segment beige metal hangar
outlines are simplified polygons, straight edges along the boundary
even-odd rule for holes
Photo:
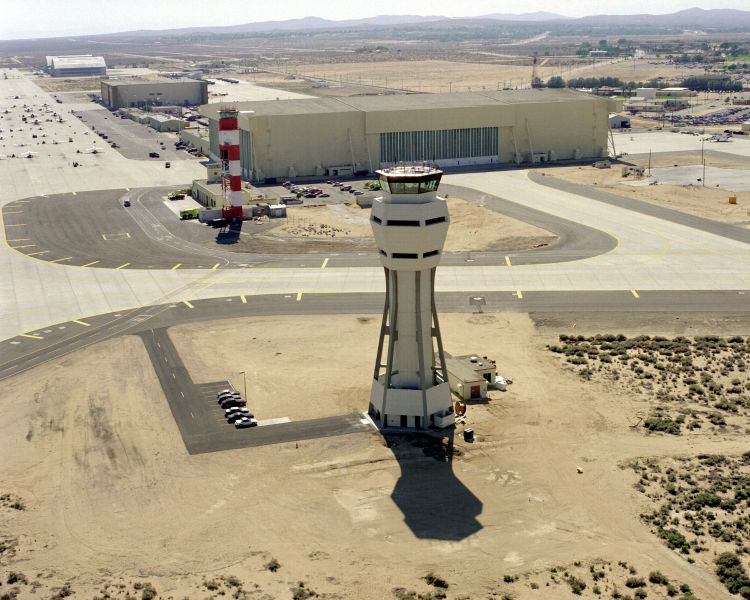
[[[441,167],[501,163],[534,163],[579,158],[599,158],[607,156],[608,115],[620,108],[621,102],[565,89],[530,89],[524,90],[443,94],[418,94],[299,99],[232,103],[239,111],[240,143],[243,178],[254,181],[300,177],[342,176],[371,173],[381,167],[401,161],[429,160]],[[224,103],[202,105],[201,111],[209,120],[211,158],[217,160],[219,151],[218,112]]]
[[[105,80],[101,81],[101,91],[102,101],[109,107],[115,109],[133,107],[154,106],[181,106],[205,104],[208,100],[207,82],[201,80],[186,79],[182,80]]]

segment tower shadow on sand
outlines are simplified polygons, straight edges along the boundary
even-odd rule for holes
[[[391,497],[403,514],[405,522],[417,538],[450,541],[460,541],[483,529],[476,517],[482,512],[483,503],[454,475],[451,462],[458,451],[453,444],[454,432],[453,428],[447,437],[438,437],[423,433],[384,433],[383,437],[400,465],[401,475],[394,488]]]

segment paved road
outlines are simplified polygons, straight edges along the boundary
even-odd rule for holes
[[[11,248],[39,260],[93,268],[157,269],[245,268],[252,266],[270,268],[297,268],[301,266],[318,266],[323,259],[317,254],[253,254],[225,250],[227,232],[195,223],[180,221],[172,211],[164,205],[164,198],[174,187],[130,190],[118,189],[30,198],[14,202],[2,207],[6,238]],[[453,185],[446,185],[444,192],[547,230],[559,236],[559,241],[551,246],[521,251],[444,253],[442,264],[447,266],[506,264],[506,257],[516,265],[551,263],[578,260],[605,253],[616,247],[617,240],[605,232],[485,193]],[[376,252],[370,250],[366,252],[346,252],[327,255],[329,268],[362,266],[375,267],[380,265]],[[246,221],[242,229],[259,233],[269,227]],[[131,202],[130,208],[122,206],[125,199]]]
[[[568,182],[554,177],[540,176],[537,172],[531,171],[528,176],[533,182],[580,196],[593,199],[604,203],[658,218],[730,239],[750,244],[750,230],[732,224],[715,221],[672,209],[634,198],[623,196],[607,191],[580,184]]]
[[[246,296],[244,303],[239,297],[217,298],[151,306],[83,318],[32,331],[0,341],[0,380],[107,339],[167,328],[174,325],[218,319],[276,315],[347,314],[377,315],[382,311],[383,293],[367,294],[306,294],[299,301],[287,295]],[[483,312],[564,313],[609,312],[661,312],[667,315],[685,312],[745,313],[750,306],[750,291],[632,291],[593,292],[589,291],[567,292],[504,292],[460,292],[437,294],[438,312]]]

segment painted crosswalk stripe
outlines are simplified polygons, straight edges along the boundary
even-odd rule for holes
[[[17,239],[8,240],[6,241],[10,243],[24,241],[28,241],[31,239],[29,238],[19,238]]]
[[[100,262],[99,260],[95,260],[97,261],[93,261],[86,264],[82,265],[82,267],[87,267],[96,264]]]
[[[44,339],[43,337],[29,334],[20,334],[21,337],[24,337],[34,339]]]
[[[88,327],[92,326],[91,325],[85,322],[79,320],[73,319],[72,322],[75,323]]]
[[[78,194],[74,191],[73,190],[72,195],[76,195]]]
[[[511,263],[509,256],[506,255],[505,258],[506,264],[508,267],[512,266]]]
[[[327,257],[323,262],[321,266],[321,269],[325,269],[329,259]]]
[[[26,224],[5,224],[5,227],[24,226],[26,226]]]
[[[182,263],[179,263],[177,264],[170,269],[172,270],[176,270],[180,267]]]
[[[192,309],[194,308],[194,305],[192,304],[187,300],[183,300],[183,303],[187,306]]]
[[[299,301],[301,300],[302,296],[302,292],[299,292],[297,295],[296,300]]]
[[[24,212],[25,211],[18,210],[20,211],[9,211],[7,210],[2,213],[6,215],[9,214],[20,214]]]
[[[13,246],[14,249],[27,248],[32,247],[36,247],[36,245],[32,244],[31,245],[27,245]]]
[[[50,252],[48,251],[40,251],[38,252],[28,253],[27,256],[33,256],[42,254]]]
[[[247,303],[246,297],[244,295],[240,295],[240,300],[241,298],[242,303]]]
[[[131,264],[131,263],[127,262],[129,263],[124,263],[124,264],[117,267],[116,270],[122,269],[127,266]]]
[[[517,290],[517,295],[518,299],[523,299],[523,295],[521,291],[522,290]]]
[[[214,270],[218,268],[220,264],[221,263],[216,263],[212,268],[212,270]]]
[[[50,262],[54,263],[64,261],[69,260],[73,257],[64,257],[66,258],[62,258],[49,261]]]
[[[636,299],[640,298],[639,294],[635,291],[637,290],[632,289],[631,292]]]

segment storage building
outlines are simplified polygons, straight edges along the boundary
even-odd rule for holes
[[[101,82],[101,94],[102,100],[108,107],[116,109],[126,107],[161,106],[183,106],[204,104],[208,102],[208,85],[206,81],[190,79],[180,80],[110,80]]]
[[[494,385],[497,372],[495,362],[489,359],[475,355],[458,356],[454,357],[446,354],[446,364],[451,391],[463,401],[486,397],[488,384]]]

